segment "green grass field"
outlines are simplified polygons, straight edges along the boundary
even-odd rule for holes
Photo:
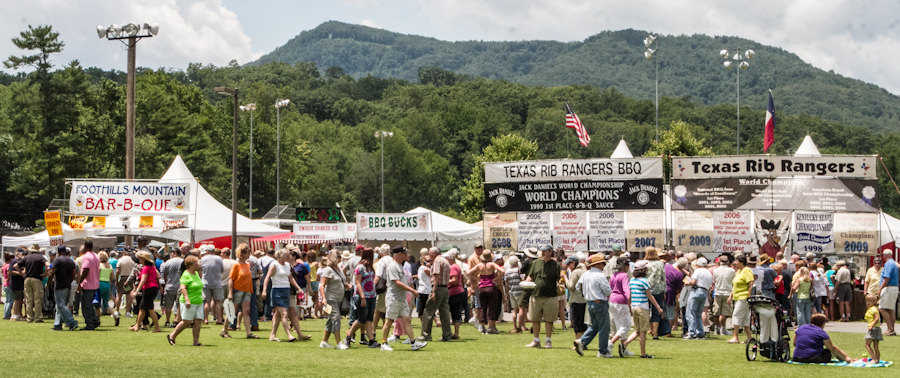
[[[596,359],[596,340],[582,358],[570,349],[573,339],[571,330],[554,332],[554,349],[542,350],[523,348],[532,338],[528,335],[481,335],[471,326],[463,325],[461,340],[449,343],[431,342],[423,351],[411,352],[406,345],[395,344],[394,353],[354,346],[346,351],[318,349],[324,320],[308,320],[301,322],[301,328],[314,338],[308,342],[276,343],[266,340],[271,324],[261,325],[260,340],[242,340],[243,332],[232,332],[234,339],[223,339],[218,336],[219,327],[205,326],[200,334],[203,347],[192,347],[189,331],[179,336],[176,346],[169,346],[164,336],[168,333],[128,332],[129,318],[123,318],[120,327],[114,327],[108,315],[97,331],[51,331],[52,321],[36,324],[21,322],[0,321],[0,349],[4,352],[2,377],[34,376],[123,376],[128,375],[218,377],[252,374],[266,376],[346,376],[350,377],[389,376],[481,376],[554,377],[600,375],[608,376],[729,377],[796,376],[835,377],[858,376],[893,376],[896,367],[873,369],[793,365],[771,362],[762,356],[752,363],[745,360],[744,345],[727,345],[725,336],[713,336],[706,340],[684,340],[673,338],[656,341],[648,340],[648,352],[658,358],[647,360],[635,358]],[[862,334],[832,333],[834,342],[855,357],[861,357],[865,351]],[[881,345],[883,360],[897,360],[900,338],[888,337]],[[508,323],[499,328],[508,332]],[[415,327],[418,331],[418,319],[414,319]],[[637,353],[636,343],[630,348]]]

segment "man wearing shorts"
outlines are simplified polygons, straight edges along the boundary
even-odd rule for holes
[[[896,262],[893,258],[893,251],[888,249],[883,252],[884,266],[882,272],[882,279],[880,293],[879,309],[887,327],[887,332],[884,336],[895,336],[895,314],[898,292],[898,285],[900,285],[900,271]]]
[[[387,290],[385,296],[386,309],[385,316],[385,323],[382,330],[383,336],[381,346],[381,351],[390,351],[394,349],[387,343],[387,338],[394,321],[400,321],[410,340],[415,338],[412,331],[410,315],[410,307],[407,301],[407,292],[417,297],[418,293],[415,289],[408,285],[409,279],[401,264],[408,259],[408,253],[406,248],[398,245],[391,249],[391,259],[385,262],[385,278],[387,282]],[[411,348],[414,352],[426,346],[427,342],[421,341],[411,342]]]
[[[844,261],[839,261],[836,265],[837,270],[833,277],[836,287],[835,296],[841,315],[841,322],[848,322],[850,319],[850,312],[852,296],[852,284],[850,271]]]
[[[541,252],[540,258],[531,263],[526,274],[526,282],[534,282],[535,286],[533,290],[530,305],[530,316],[532,323],[533,341],[525,347],[540,348],[541,346],[539,338],[542,320],[545,324],[545,339],[544,348],[552,348],[551,338],[553,323],[558,318],[559,308],[557,297],[557,284],[560,278],[560,266],[558,262],[552,259],[553,247],[549,245],[545,245],[540,248]]]
[[[163,293],[161,302],[161,306],[166,318],[165,327],[172,327],[181,321],[180,315],[176,312],[175,320],[174,324],[170,322],[171,316],[179,294],[183,260],[180,249],[174,249],[171,258],[164,263],[161,268],[161,274],[164,280]]]
[[[202,272],[204,317],[212,313],[217,325],[223,325],[222,307],[224,299],[224,291],[222,281],[224,265],[221,257],[217,255],[214,246],[207,245],[200,248],[206,247],[206,254],[201,258],[200,263]],[[203,323],[209,323],[205,319]]]
[[[713,271],[714,287],[713,320],[718,319],[718,325],[715,333],[722,335],[726,334],[726,319],[732,316],[733,306],[728,300],[732,292],[732,284],[735,274],[734,269],[729,266],[729,258],[725,255],[719,256],[719,266]]]
[[[117,277],[116,290],[118,294],[114,303],[115,307],[114,317],[118,318],[119,314],[119,309],[124,296],[126,303],[126,317],[132,317],[131,311],[133,298],[129,294],[133,288],[133,284],[127,284],[129,276],[130,276],[136,264],[133,258],[127,253],[123,253],[122,256],[118,258],[116,273]]]

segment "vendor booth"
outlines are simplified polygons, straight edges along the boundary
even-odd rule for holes
[[[459,248],[461,252],[468,254],[474,249],[475,244],[481,242],[483,237],[483,231],[480,227],[474,226],[422,207],[418,207],[405,213],[357,213],[357,235],[358,243],[373,246],[384,244],[392,245],[401,244],[407,247],[412,255],[418,257],[420,248],[435,246],[453,245]]]

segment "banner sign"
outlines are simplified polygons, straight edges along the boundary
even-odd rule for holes
[[[869,253],[876,252],[879,245],[878,232],[879,223],[878,214],[868,213],[834,213],[834,222],[835,250],[838,253]]]
[[[51,237],[62,237],[63,235],[61,216],[61,211],[45,211],[44,216],[45,226],[49,236]]]
[[[85,225],[86,222],[87,224],[87,217],[85,216],[69,216],[68,225],[74,230],[83,230]]]
[[[523,212],[517,213],[518,233],[518,250],[523,250],[526,248],[540,248],[541,245],[551,244],[551,214],[546,212],[535,213]]]
[[[876,179],[876,156],[832,156],[810,157],[752,155],[746,156],[686,157],[673,157],[672,179],[721,178],[752,177],[811,176],[868,179]]]
[[[587,212],[579,211],[574,212],[560,212],[552,213],[553,229],[553,245],[555,249],[561,248],[567,251],[588,251]]]
[[[304,208],[296,208],[295,213],[297,220],[301,222],[307,222],[305,221],[324,223],[335,223],[342,222],[341,212],[341,208],[337,207],[314,208],[310,207],[306,207]]]
[[[359,231],[415,231],[428,232],[430,229],[430,213],[420,213],[416,214],[400,213],[357,213],[357,223]]]
[[[613,246],[617,244],[623,248],[626,244],[625,217],[624,212],[620,211],[592,211],[588,213],[589,223],[588,235],[589,237],[589,250],[594,251],[611,251]]]
[[[341,242],[355,239],[355,224],[343,223],[299,223],[292,226],[292,238],[305,240],[318,241],[321,243],[332,242]]]
[[[761,246],[768,242],[767,236],[768,230],[764,229],[761,222],[766,221],[771,222],[778,226],[776,233],[776,242],[784,248],[790,238],[790,234],[792,215],[792,211],[753,211],[754,221],[754,228],[755,246]]]
[[[183,228],[187,227],[187,216],[183,217],[163,217],[162,219],[164,231],[167,231],[172,229]]]
[[[616,159],[597,159],[525,161],[484,163],[485,175],[484,183],[534,182],[555,181],[573,181],[584,180],[588,181],[605,180],[663,179],[663,167],[662,158],[658,157],[648,158]]]
[[[105,229],[106,227],[106,217],[104,216],[94,216],[92,220],[92,228],[97,229]]]
[[[828,212],[817,212],[795,211],[794,214],[793,244],[794,250],[804,253],[808,252],[821,253],[833,253],[835,249],[834,242],[834,213]]]
[[[879,208],[876,192],[877,180],[839,179],[819,179],[803,177],[775,179],[761,178],[725,178],[694,180],[672,180],[673,210],[794,210],[856,212],[877,212]]]
[[[484,245],[489,249],[493,251],[514,251],[518,248],[517,233],[517,217],[515,213],[507,213],[493,214],[485,213],[483,216],[483,224],[485,229],[484,238]]]
[[[484,204],[484,212],[583,210],[617,210],[662,209],[664,205],[663,200],[663,179],[644,179],[627,181],[575,181],[553,182],[491,183],[484,184],[485,199]]]
[[[141,216],[140,219],[139,224],[139,228],[142,229],[152,229],[154,225],[154,220],[153,216]]]
[[[634,211],[632,212],[626,212],[626,220],[627,250],[631,252],[644,252],[646,247],[651,247],[662,248],[665,246],[664,221],[665,215],[664,211]]]
[[[728,212],[713,212],[712,222],[713,224],[713,250],[717,252],[751,252],[759,249],[753,244],[753,224],[751,211],[730,211]]]
[[[673,245],[676,249],[680,250],[696,252],[713,252],[713,217],[711,212],[707,211],[673,211],[672,216],[673,222],[672,226],[673,230]]]
[[[108,182],[74,181],[72,185],[69,203],[69,213],[80,215],[132,215],[145,214],[152,215],[175,214],[186,214],[190,212],[189,206],[190,184],[143,182]]]

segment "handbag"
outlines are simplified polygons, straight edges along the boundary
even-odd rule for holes
[[[341,315],[348,315],[350,311],[350,302],[352,298],[353,292],[353,290],[346,290],[344,294],[344,296],[340,305],[340,311]]]
[[[385,293],[387,289],[386,280],[382,278],[379,278],[378,282],[376,283],[375,288],[376,294],[381,294]]]

